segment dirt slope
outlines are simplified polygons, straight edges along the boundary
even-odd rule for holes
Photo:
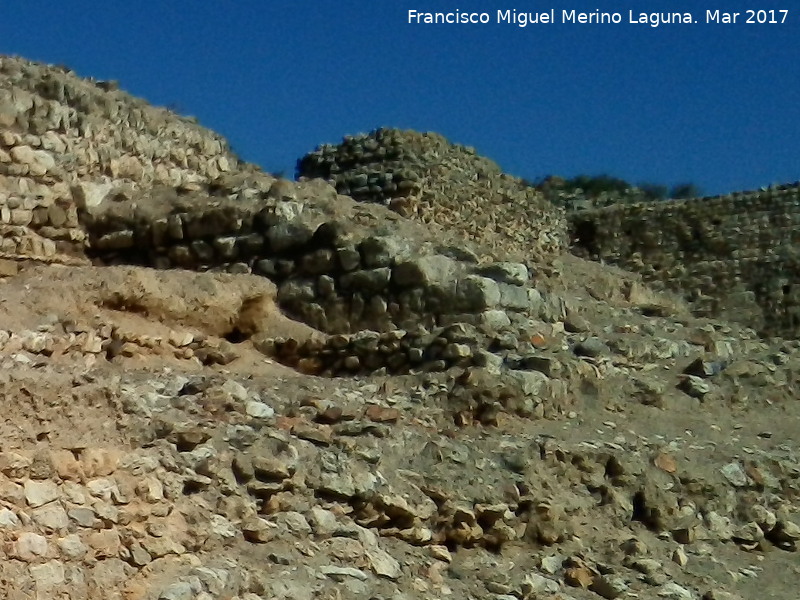
[[[0,263],[0,385],[4,406],[0,455],[0,592],[7,598],[202,600],[423,599],[530,600],[795,598],[800,534],[797,434],[800,343],[764,339],[744,327],[693,317],[681,302],[649,290],[637,276],[564,254],[508,263],[526,239],[488,230],[482,222],[466,231],[435,219],[407,219],[378,204],[361,204],[320,181],[278,182],[249,165],[237,164],[218,137],[98,82],[88,82],[52,67],[3,58],[0,92],[0,215],[4,263]],[[324,310],[345,313],[348,329],[339,330]],[[327,324],[330,336],[309,325],[308,314]],[[437,194],[427,195],[425,208],[435,217]],[[382,330],[366,330],[371,310]],[[109,149],[102,157],[96,148],[101,133]],[[451,204],[441,214],[458,216]]]

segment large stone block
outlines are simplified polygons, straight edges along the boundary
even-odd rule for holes
[[[491,309],[483,312],[480,316],[480,325],[491,332],[497,332],[509,327],[510,327],[511,321],[507,313],[502,310]]]
[[[387,287],[389,283],[391,275],[391,270],[387,267],[356,271],[342,275],[339,281],[341,289],[350,292],[358,292],[367,296],[383,292]]]
[[[235,234],[239,232],[242,226],[243,221],[242,216],[232,207],[208,210],[195,214],[191,214],[185,219],[184,223],[185,233],[188,238],[193,239],[222,236],[228,234]]]
[[[315,300],[315,281],[311,279],[294,279],[285,282],[278,288],[277,299],[282,304],[287,304],[309,302]]]
[[[333,251],[329,249],[323,248],[303,256],[299,261],[301,270],[305,273],[313,275],[319,275],[332,272],[336,266],[336,258]]]
[[[517,383],[521,392],[527,396],[534,398],[543,397],[548,390],[548,385],[549,379],[544,373],[537,371],[532,371],[510,370],[509,374]]]
[[[360,247],[361,254],[364,265],[371,268],[386,267],[392,266],[395,262],[411,255],[411,247],[409,241],[403,238],[392,236],[381,236],[379,237],[370,237],[361,242]]]
[[[497,307],[500,303],[501,297],[500,290],[497,283],[493,280],[488,278],[476,275],[467,275],[459,280],[456,287],[455,302],[456,306],[463,310],[475,312],[480,312]]]
[[[497,283],[500,295],[500,299],[499,303],[502,307],[514,310],[525,310],[529,308],[530,304],[528,289],[517,285],[513,285],[505,283]]]
[[[392,281],[399,286],[406,287],[433,287],[443,289],[447,289],[454,286],[459,266],[453,259],[440,255],[432,255],[402,262],[395,266],[392,273]]]
[[[311,239],[314,233],[311,227],[304,223],[299,221],[293,221],[291,222],[281,222],[269,229],[266,236],[271,249],[275,252],[284,252],[291,249],[301,247],[308,243]]]
[[[122,230],[107,234],[99,238],[95,244],[96,248],[104,250],[118,250],[132,248],[135,244],[135,237],[133,231],[127,230]]]

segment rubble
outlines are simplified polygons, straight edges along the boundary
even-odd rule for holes
[[[752,329],[699,317],[629,274],[562,253],[565,221],[484,159],[435,135],[376,133],[312,153],[300,170],[326,169],[334,182],[278,180],[234,159],[221,137],[101,83],[56,68],[4,57],[0,59],[0,244],[4,310],[0,312],[0,384],[4,399],[3,447],[0,453],[0,530],[4,539],[0,589],[8,597],[186,599],[333,598],[693,598],[796,597],[790,578],[800,537],[794,408],[800,355],[794,342],[761,338]],[[543,218],[526,233],[494,228],[499,194],[532,200],[529,218]],[[372,161],[392,148],[420,163],[405,172]],[[453,202],[481,189],[458,216],[444,196],[463,185]],[[435,150],[456,173],[448,177],[424,164]],[[472,218],[475,226],[443,231],[440,225]],[[519,252],[535,236],[538,246],[527,258]],[[406,137],[417,153],[400,152]]]

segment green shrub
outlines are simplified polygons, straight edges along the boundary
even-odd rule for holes
[[[702,192],[700,188],[692,183],[681,183],[672,187],[669,196],[674,199],[684,199],[697,198],[702,196]]]

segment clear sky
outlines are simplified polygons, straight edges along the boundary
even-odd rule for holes
[[[172,106],[226,136],[240,157],[291,176],[296,159],[323,142],[338,142],[343,135],[388,126],[440,132],[453,141],[473,146],[513,174],[531,179],[544,175],[611,174],[634,182],[649,181],[672,184],[691,180],[709,194],[800,180],[800,6],[795,2],[694,1],[570,0],[311,0],[122,2],[48,1],[4,2],[0,22],[0,52],[70,67],[83,76],[119,80],[122,88],[155,104]],[[488,12],[492,22],[482,25],[408,25],[408,10]],[[637,15],[645,4],[647,12],[691,11],[699,23],[652,26],[628,23],[631,7]],[[497,23],[497,10],[547,11],[554,8],[557,23],[521,26]],[[621,24],[561,23],[561,10],[621,12]],[[746,8],[790,10],[785,24],[745,24]],[[738,24],[706,24],[706,10],[741,11]]]

